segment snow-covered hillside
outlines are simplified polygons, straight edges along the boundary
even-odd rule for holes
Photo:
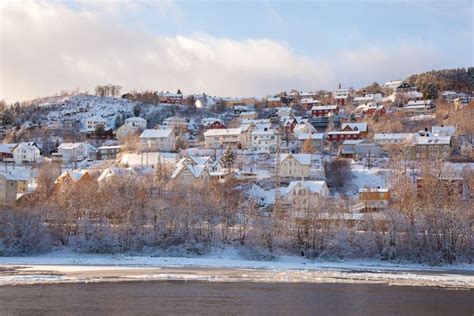
[[[52,126],[58,125],[61,126],[63,122],[69,120],[81,122],[81,129],[84,129],[84,123],[87,118],[94,117],[100,117],[106,120],[108,128],[113,128],[115,124],[115,120],[117,113],[127,116],[131,116],[133,112],[133,108],[138,102],[123,99],[119,99],[108,97],[100,97],[82,94],[74,96],[66,97],[49,98],[43,102],[36,105],[46,110],[46,115],[43,119],[47,125]]]

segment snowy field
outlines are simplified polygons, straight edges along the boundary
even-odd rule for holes
[[[90,282],[126,280],[195,280],[219,282],[299,282],[334,283],[378,283],[394,285],[428,286],[462,288],[474,288],[474,265],[457,265],[433,267],[415,264],[403,264],[370,260],[353,260],[333,262],[325,261],[314,261],[295,256],[282,256],[274,261],[253,261],[244,259],[233,249],[215,251],[208,255],[196,257],[159,257],[112,255],[91,255],[79,254],[68,251],[58,251],[45,255],[25,257],[0,257],[0,285],[60,282]]]

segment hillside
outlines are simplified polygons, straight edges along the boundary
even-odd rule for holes
[[[470,67],[466,68],[449,69],[439,70],[434,70],[410,76],[405,80],[412,85],[414,84],[418,87],[426,86],[431,83],[435,85],[437,89],[441,91],[448,90],[452,90],[460,92],[469,92],[474,90],[474,67]]]

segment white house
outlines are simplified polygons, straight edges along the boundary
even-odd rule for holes
[[[285,198],[291,202],[307,204],[307,203],[316,202],[320,197],[329,197],[329,190],[327,186],[325,181],[292,181],[289,185],[286,190]]]
[[[205,143],[205,147],[209,149],[229,148],[238,149],[244,147],[245,140],[243,138],[242,128],[230,128],[228,129],[210,129],[204,132]]]
[[[98,116],[94,116],[86,119],[85,123],[86,127],[86,131],[89,133],[91,133],[95,132],[97,126],[100,125],[104,126],[105,129],[107,126],[107,121],[103,118]]]
[[[375,133],[374,136],[374,142],[381,145],[392,144],[399,144],[406,141],[408,142],[409,140],[414,134],[410,133]]]
[[[94,159],[97,152],[96,148],[90,144],[81,142],[82,143],[62,143],[58,148],[58,156],[65,162],[74,162],[81,161],[85,159]]]
[[[139,138],[140,138],[140,143],[142,150],[147,151],[174,151],[176,148],[176,139],[172,129],[162,129],[158,130],[154,129],[147,129],[142,132]]]
[[[39,146],[36,143],[32,142],[22,142],[17,145],[13,150],[13,158],[16,164],[28,163],[35,162],[41,157],[40,152]]]
[[[317,150],[323,150],[324,144],[324,138],[325,134],[323,133],[299,133],[298,138],[298,140],[302,143],[301,146],[303,146],[303,143],[309,139],[311,140],[313,147]]]
[[[130,125],[131,126],[139,128],[141,130],[145,130],[147,126],[147,120],[140,117],[131,117],[126,119],[125,118],[125,123]]]
[[[188,123],[186,120],[186,119],[180,117],[172,116],[173,117],[169,117],[163,120],[163,125],[164,125],[168,128],[172,129],[175,131],[184,131],[187,129],[187,125]]]
[[[252,140],[252,149],[258,152],[272,153],[276,151],[279,145],[280,141],[280,136],[275,130],[271,129],[263,128],[265,129],[258,129],[254,130],[251,134]]]
[[[279,172],[281,177],[294,178],[305,178],[309,177],[311,162],[311,154],[281,154],[280,159]]]
[[[141,130],[141,128],[137,126],[134,126],[128,123],[125,123],[116,130],[116,136],[118,140],[122,140],[134,134],[138,134]]]

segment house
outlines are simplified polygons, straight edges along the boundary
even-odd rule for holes
[[[280,119],[281,120],[285,118],[289,118],[292,114],[293,113],[293,109],[291,107],[285,106],[281,106],[283,107],[279,107],[276,109],[276,113],[277,115]]]
[[[282,102],[281,97],[277,96],[278,97],[268,97],[267,100],[267,107],[280,107],[282,106]]]
[[[330,115],[340,114],[339,113],[339,106],[337,105],[322,105],[320,106],[313,106],[311,109],[311,116],[314,117],[326,117]]]
[[[411,133],[375,133],[374,136],[374,142],[381,145],[398,144],[405,142],[407,142],[415,135]]]
[[[280,154],[280,160],[279,169],[280,177],[291,178],[299,178],[303,179],[309,177],[311,162],[311,154],[293,154]]]
[[[58,151],[56,155],[59,158],[68,163],[73,162],[83,161],[85,159],[96,159],[97,149],[93,146],[87,143],[63,143],[58,147]]]
[[[339,84],[339,88],[335,90],[333,94],[334,98],[336,101],[337,105],[343,106],[348,103],[349,97],[349,89],[341,88]]]
[[[231,128],[227,129],[210,129],[204,132],[205,148],[212,149],[226,148],[239,149],[244,147],[245,140],[241,128]]]
[[[140,127],[131,125],[132,124],[125,123],[116,130],[116,135],[117,139],[121,141],[128,137],[133,136],[131,135],[137,134],[141,131]]]
[[[182,104],[183,99],[183,95],[180,93],[171,93],[167,92],[161,94],[159,99],[160,101],[160,103],[169,104]]]
[[[71,185],[86,184],[90,183],[92,181],[93,177],[91,173],[87,170],[67,170],[62,173],[55,181],[56,189],[61,191]]]
[[[393,80],[395,81],[390,81],[383,84],[383,87],[388,88],[392,90],[396,90],[402,83],[404,81],[400,80]]]
[[[201,120],[201,125],[203,125],[205,129],[225,129],[226,127],[226,126],[222,121],[222,120],[215,118],[205,118]]]
[[[391,199],[391,191],[387,188],[382,188],[379,187],[375,188],[361,188],[359,191],[359,201],[364,204],[363,212],[367,212],[378,211],[382,210],[388,207]]]
[[[237,103],[232,104],[232,109],[233,107],[234,114],[239,115],[244,112],[248,112],[253,111],[254,107],[253,106],[249,106],[243,103],[239,102]]]
[[[104,130],[107,126],[107,122],[104,118],[97,116],[92,116],[94,117],[90,117],[85,120],[86,132],[89,133],[94,133],[97,127],[97,126],[102,125],[104,128]]]
[[[368,132],[368,124],[366,123],[343,123],[341,127],[341,130],[344,131],[359,131],[360,133],[361,138],[366,137]]]
[[[353,113],[356,115],[371,117],[376,114],[380,116],[385,115],[386,111],[385,107],[374,102],[363,104],[354,109]]]
[[[239,117],[240,117],[241,121],[243,118],[244,120],[246,119],[250,120],[255,119],[257,119],[257,113],[254,111],[247,111],[249,112],[244,112],[240,113]]]
[[[36,143],[32,142],[22,142],[17,145],[13,150],[13,158],[16,164],[30,163],[35,162],[41,157],[40,153],[40,149],[38,145]]]
[[[346,140],[356,140],[361,139],[361,132],[359,131],[329,131],[331,132],[327,132],[327,137],[328,141],[333,142],[342,142]]]
[[[309,110],[313,108],[311,107],[317,106],[321,106],[321,102],[318,100],[311,98],[302,98],[300,102],[300,105],[301,109],[305,110]]]
[[[422,158],[431,159],[444,159],[450,156],[452,148],[451,136],[435,136],[429,133],[427,133],[423,136],[419,134],[415,134],[409,147],[410,153],[413,159],[424,159]]]
[[[435,107],[434,103],[430,100],[420,100],[418,101],[408,101],[407,105],[401,108],[400,110],[411,114],[424,114],[432,112]]]
[[[8,174],[0,174],[0,205],[12,205],[16,202],[17,198],[17,180],[12,176]]]
[[[456,127],[454,126],[446,126],[442,125],[440,126],[432,126],[432,134],[435,136],[455,136],[456,134]]]
[[[13,161],[13,154],[11,148],[6,144],[0,144],[0,161],[5,161],[3,162],[11,161],[9,162]]]
[[[117,145],[114,145],[110,146],[102,146],[98,148],[97,149],[97,156],[99,160],[114,160],[117,158],[117,154],[120,152],[121,146]]]
[[[325,181],[302,181],[291,181],[285,192],[284,197],[288,202],[292,203],[303,204],[303,205],[317,202],[320,198],[329,197],[329,190],[327,186]]]
[[[194,183],[198,180],[203,181],[208,181],[210,178],[210,170],[212,161],[211,157],[202,157],[186,156],[179,161],[176,165],[175,169],[172,175],[171,174],[171,179],[175,180],[180,182],[180,184],[185,184],[189,185]]]
[[[187,125],[188,123],[186,119],[180,117],[172,116],[174,117],[169,117],[163,120],[163,125],[167,128],[173,129],[176,132],[186,131],[187,129]]]
[[[313,148],[320,151],[323,150],[324,146],[324,138],[325,134],[323,133],[299,133],[298,138],[299,141],[303,144],[306,141],[311,140]]]
[[[364,104],[373,103],[381,100],[382,98],[382,94],[378,93],[374,94],[365,94],[364,96],[356,97],[353,100],[353,105],[359,106]]]
[[[252,149],[258,152],[271,153],[275,153],[280,143],[280,135],[276,131],[272,129],[265,128],[263,129],[258,129],[254,130],[251,134],[252,140]]]
[[[154,129],[145,129],[139,137],[140,141],[140,146],[143,151],[174,151],[176,148],[176,138],[174,134],[172,129],[162,129],[158,130]]]
[[[342,145],[342,148],[340,154],[342,157],[359,159],[364,158],[379,158],[381,155],[381,146],[375,143],[371,143],[366,139],[362,139],[358,140],[345,140]]]
[[[147,120],[140,117],[132,117],[125,119],[125,124],[129,124],[130,126],[135,127],[141,130],[142,130],[146,129],[147,125]]]
[[[310,134],[317,133],[317,131],[315,127],[310,123],[308,121],[304,121],[293,126],[292,131],[295,138],[297,139],[301,133],[306,134]]]

